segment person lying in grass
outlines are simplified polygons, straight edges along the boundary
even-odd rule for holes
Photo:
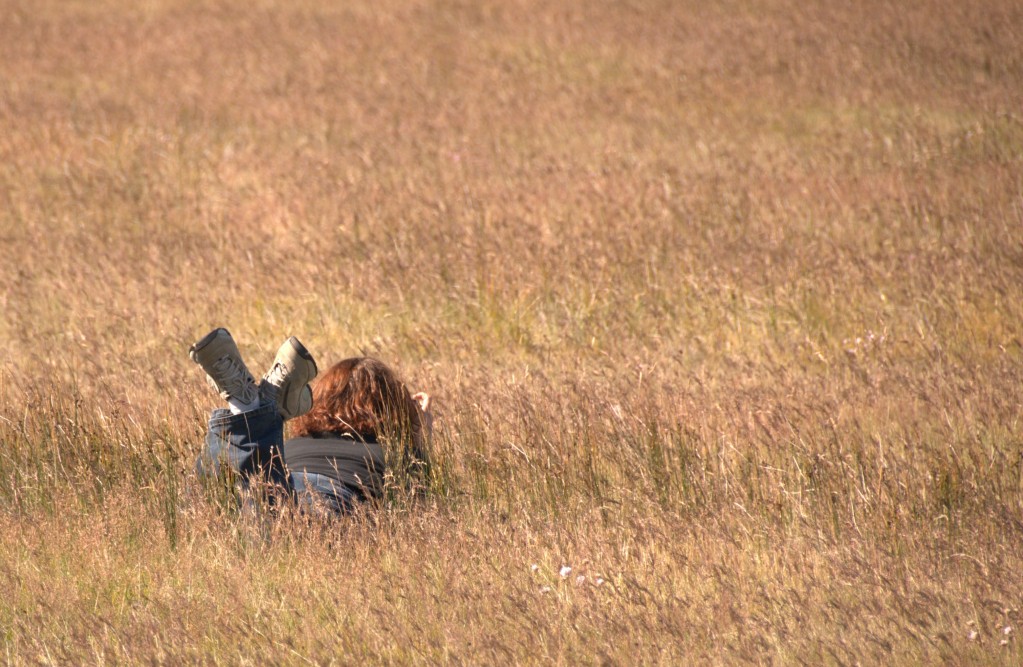
[[[230,479],[248,499],[259,489],[271,488],[270,498],[288,494],[306,508],[333,514],[345,514],[362,501],[382,498],[388,481],[400,480],[402,486],[425,482],[427,458],[425,441],[431,428],[430,397],[424,393],[410,394],[394,372],[381,361],[368,357],[348,358],[332,366],[310,387],[318,371],[313,357],[295,336],[283,342],[271,367],[258,384],[248,370],[229,331],[218,327],[190,347],[189,356],[206,372],[208,382],[230,406],[212,411],[205,445],[197,463],[198,475],[210,479]],[[292,420],[292,438],[284,440],[284,421]]]

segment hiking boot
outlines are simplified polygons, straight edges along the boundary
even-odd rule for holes
[[[278,351],[273,364],[263,377],[259,387],[259,394],[263,401],[275,400],[280,414],[285,420],[297,417],[309,411],[312,406],[312,394],[308,384],[318,373],[313,357],[297,338],[292,336],[283,343]]]
[[[192,360],[201,366],[206,373],[208,384],[233,406],[242,406],[259,407],[259,393],[253,377],[245,365],[238,349],[230,333],[225,328],[216,328],[189,348],[189,355]]]

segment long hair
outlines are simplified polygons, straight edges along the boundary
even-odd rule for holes
[[[402,454],[410,454],[414,458],[423,459],[426,453],[422,451],[422,420],[419,407],[403,383],[389,367],[379,360],[367,356],[341,360],[320,376],[313,385],[313,406],[310,411],[292,422],[292,432],[296,436],[350,435],[368,442],[388,441],[392,446],[398,444]]]

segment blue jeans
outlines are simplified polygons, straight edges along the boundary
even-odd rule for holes
[[[351,511],[358,499],[356,494],[339,481],[325,475],[300,471],[287,471],[282,454],[284,422],[277,410],[276,403],[269,402],[251,411],[234,415],[226,408],[215,409],[211,414],[203,451],[196,464],[197,475],[206,478],[233,476],[240,491],[246,492],[256,485],[272,490],[283,490],[293,497],[305,508],[319,514],[339,514]]]
[[[325,475],[300,471],[289,473],[289,482],[298,502],[306,509],[316,514],[343,514],[351,511],[359,500],[356,494],[342,483]]]

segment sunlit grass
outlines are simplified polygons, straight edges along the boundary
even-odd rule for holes
[[[658,663],[1020,663],[1023,458],[1019,392],[1023,343],[1023,70],[1014,2],[809,4],[644,2],[612,5],[393,2],[353,4],[105,2],[0,2],[0,609],[0,637],[6,662],[25,663]],[[237,513],[225,489],[200,485],[192,469],[213,397],[185,353],[190,342],[218,324],[230,327],[253,371],[260,374],[284,336],[298,335],[324,365],[354,354],[377,355],[435,398],[438,414],[431,493],[335,522]]]

